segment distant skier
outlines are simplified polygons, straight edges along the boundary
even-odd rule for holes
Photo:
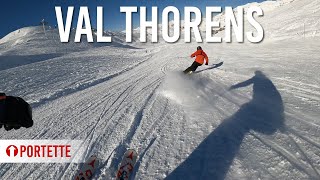
[[[205,59],[206,61],[206,63],[204,64],[208,65],[208,61],[209,61],[207,54],[202,50],[201,46],[198,46],[197,49],[197,51],[192,54],[191,57],[191,58],[196,57],[196,58],[192,65],[185,70],[184,73],[187,74],[194,72],[199,66],[203,65]]]

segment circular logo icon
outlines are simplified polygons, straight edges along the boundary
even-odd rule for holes
[[[9,157],[15,157],[18,153],[18,149],[15,145],[11,145],[7,147],[6,152]]]

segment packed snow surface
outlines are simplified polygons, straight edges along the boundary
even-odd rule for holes
[[[320,110],[320,64],[319,60],[320,52],[320,2],[312,0],[286,1],[268,2],[260,3],[261,8],[267,8],[261,22],[266,32],[265,40],[259,44],[242,43],[200,44],[211,60],[209,64],[224,62],[221,67],[212,69],[208,66],[199,67],[198,72],[187,76],[181,72],[194,61],[189,57],[199,44],[191,43],[124,44],[122,33],[117,35],[117,41],[111,44],[60,44],[57,29],[46,29],[45,34],[42,27],[29,27],[18,30],[0,40],[0,91],[10,95],[21,96],[33,106],[34,127],[27,129],[23,128],[7,132],[1,129],[0,139],[76,139],[83,140],[87,146],[83,156],[84,160],[94,153],[104,162],[94,175],[94,179],[112,179],[124,152],[129,148],[136,149],[139,154],[138,161],[133,171],[132,179],[168,179],[291,179],[320,179]],[[76,163],[68,164],[0,164],[0,179],[72,179],[81,165]]]

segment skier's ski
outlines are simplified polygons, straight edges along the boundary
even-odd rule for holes
[[[122,160],[119,167],[117,171],[116,178],[116,180],[128,180],[132,172],[134,167],[137,160],[137,157],[138,155],[136,151],[132,149],[128,149],[123,156]]]
[[[219,62],[221,63],[213,64],[213,67],[215,68],[219,67],[223,65],[223,61]]]
[[[216,64],[212,64],[212,66],[201,70],[196,71],[193,73],[197,73],[196,74],[201,72],[207,70],[218,68],[223,65],[223,61],[221,62]]]
[[[87,180],[91,179],[91,178],[93,175],[95,171],[99,165],[99,159],[96,157],[98,156],[92,155],[84,164],[75,178],[75,180]]]

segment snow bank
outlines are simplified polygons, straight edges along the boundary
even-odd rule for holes
[[[12,32],[7,35],[1,39],[0,40],[0,44],[5,43],[9,41],[12,41],[17,40],[17,42],[21,42],[23,38],[27,35],[34,34],[40,31],[39,27],[24,27],[26,28],[22,28]]]

